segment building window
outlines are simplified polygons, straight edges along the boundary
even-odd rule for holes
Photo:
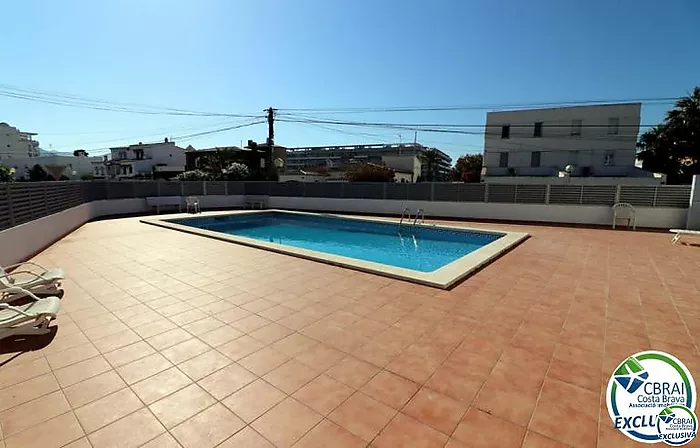
[[[543,122],[535,122],[534,124],[534,128],[533,137],[542,137],[542,130]]]
[[[530,166],[533,167],[540,167],[541,159],[541,152],[539,151],[533,151],[531,154],[531,161]]]
[[[510,125],[503,125],[501,128],[501,138],[504,139],[509,139],[510,135]]]
[[[499,155],[499,167],[508,167],[509,152],[501,152]]]
[[[614,154],[606,154],[604,158],[604,166],[613,166],[614,164]]]
[[[618,135],[619,133],[619,129],[620,119],[616,117],[612,118],[608,118],[608,134],[611,135]]]
[[[571,131],[571,136],[580,136],[581,134],[582,124],[582,120],[578,119],[574,119],[576,120],[572,120]]]

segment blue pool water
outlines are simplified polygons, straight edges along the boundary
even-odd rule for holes
[[[500,238],[502,234],[485,233],[418,226],[414,228],[405,224],[400,229],[397,223],[382,223],[321,215],[303,215],[280,212],[263,212],[196,218],[175,219],[170,221],[178,224],[269,242],[368,261],[424,272],[432,272]]]

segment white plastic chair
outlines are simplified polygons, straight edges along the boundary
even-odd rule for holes
[[[613,223],[612,228],[615,229],[616,228],[616,224],[619,219],[623,219],[627,221],[628,228],[631,227],[636,231],[635,211],[634,207],[628,203],[617,203],[612,206],[613,214]]]
[[[199,203],[199,199],[196,197],[190,196],[186,198],[186,209],[187,213],[190,213],[190,208],[192,208],[194,213],[200,213],[201,211]]]

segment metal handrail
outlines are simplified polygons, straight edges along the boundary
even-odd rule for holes
[[[415,215],[414,220],[412,226],[415,226],[420,215],[421,219],[421,225],[424,224],[425,216],[424,210],[422,209],[418,209]]]
[[[411,218],[411,213],[409,208],[404,208],[402,212],[401,217],[399,224],[399,231],[400,229],[404,219],[407,218],[409,221]]]

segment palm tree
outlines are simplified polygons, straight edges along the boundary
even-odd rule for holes
[[[644,162],[642,166],[645,170],[667,174],[669,184],[677,183],[682,184],[691,183],[693,175],[700,174],[700,87],[695,87],[692,93],[676,102],[674,109],[668,111],[662,123],[648,130],[640,136],[637,146],[639,152],[637,157]]]
[[[420,153],[418,157],[421,163],[425,168],[425,180],[432,182],[436,180],[438,173],[439,164],[441,157],[440,152],[434,148],[430,148]]]

